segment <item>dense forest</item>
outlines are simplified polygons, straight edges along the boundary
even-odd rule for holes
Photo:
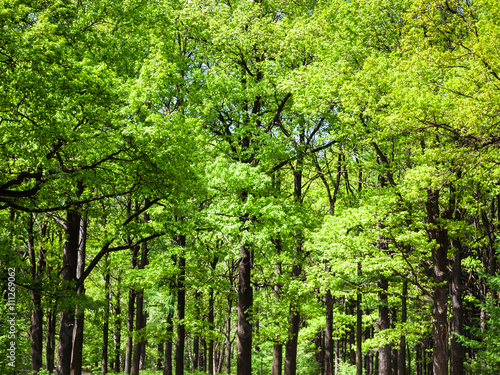
[[[500,219],[500,6],[491,0],[0,0],[0,289],[0,374],[119,374],[355,375],[430,375],[499,374],[500,368],[500,284],[497,256]]]

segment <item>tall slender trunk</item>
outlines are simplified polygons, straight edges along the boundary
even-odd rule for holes
[[[121,368],[121,356],[120,352],[121,344],[121,328],[122,324],[121,315],[121,300],[120,295],[121,297],[120,289],[121,275],[121,271],[120,271],[117,278],[116,299],[116,303],[114,307],[114,313],[115,319],[113,325],[114,351],[115,350],[114,366],[113,367],[115,372],[120,372]]]
[[[362,312],[361,308],[362,296],[358,289],[356,300],[356,370],[356,375],[363,375],[363,367],[362,346]],[[358,261],[358,277],[361,277],[362,273],[361,267],[361,263]]]
[[[439,191],[435,190],[428,190],[426,206],[427,212],[427,220],[429,227],[430,238],[435,241],[437,245],[432,250],[433,276],[434,281],[432,314],[433,322],[432,332],[433,344],[433,375],[448,375],[448,337],[447,328],[448,324],[447,319],[448,283],[448,240],[447,230],[440,227],[438,221],[440,217],[439,204]]]
[[[379,327],[381,331],[390,328],[390,324],[388,302],[386,293],[388,288],[388,283],[387,279],[383,278],[377,282],[380,289],[379,294]],[[379,375],[391,375],[391,349],[390,345],[386,345],[379,348]]]
[[[297,359],[297,348],[300,325],[300,314],[297,306],[292,303],[291,302],[289,312],[289,320],[288,337],[285,344],[285,358],[284,375],[296,375]],[[296,204],[300,204],[302,200],[302,182],[303,154],[300,153],[297,159],[296,168],[293,174],[294,176],[294,197]],[[297,245],[295,249],[295,260],[292,269],[292,278],[298,278],[302,272],[301,262],[302,254],[302,238],[297,238]],[[304,131],[302,130],[299,136],[299,140],[301,145],[304,143],[305,139]]]
[[[75,292],[74,288],[72,285],[76,279],[76,273],[78,258],[81,216],[77,210],[67,210],[67,217],[65,226],[66,238],[63,248],[63,267],[61,272],[62,286],[62,292],[69,295],[64,298],[69,299],[71,292]],[[58,344],[56,370],[56,375],[70,375],[73,343],[73,328],[75,320],[75,310],[74,306],[67,306],[60,316],[59,340]]]
[[[406,338],[404,334],[400,338],[400,348],[398,354],[398,375],[406,375]],[[401,309],[401,323],[406,323],[407,319],[407,288],[408,284],[407,280],[404,280],[402,288]]]
[[[134,345],[133,350],[133,358],[132,362],[131,375],[138,375],[139,373],[141,362],[141,358],[145,350],[145,341],[142,334],[138,338]],[[144,303],[144,290],[142,289],[137,292],[136,299],[136,317],[135,332],[142,331],[145,326]],[[144,269],[148,262],[147,253],[148,255],[148,249],[147,242],[143,242],[141,246],[141,260],[138,269]],[[147,216],[145,219],[147,222]]]
[[[124,373],[127,375],[131,373],[133,350],[133,342],[132,333],[134,329],[135,306],[136,294],[134,290],[131,287],[129,290],[128,302],[127,319],[127,329],[128,333],[126,342],[125,355]],[[137,265],[137,256],[139,248],[136,246],[131,249],[131,268],[134,269]],[[130,238],[127,242],[131,243]]]
[[[46,326],[47,324],[46,345],[46,367],[50,374],[53,372],[55,368],[54,364],[55,358],[55,342],[56,320],[55,307],[52,307],[47,314],[47,319]]]
[[[464,375],[464,350],[463,346],[459,341],[456,335],[463,335],[463,317],[462,294],[462,284],[461,280],[462,276],[462,266],[461,268],[462,252],[461,245],[459,244],[453,258],[451,291],[452,315],[451,330],[454,334],[451,336],[450,345],[451,356],[450,365],[451,375]]]
[[[324,361],[324,375],[333,375],[334,371],[334,358],[333,335],[333,310],[334,300],[329,289],[325,294],[326,316],[325,332],[324,341],[325,350]]]
[[[247,245],[243,245],[240,249],[241,254],[241,258],[239,266],[238,287],[238,319],[237,342],[237,375],[247,375],[252,373],[252,337],[251,310],[253,303],[253,290],[251,284],[251,253]]]
[[[274,343],[273,350],[272,375],[282,375],[283,359],[283,347],[282,343]],[[275,245],[278,257],[280,257],[282,246],[281,239],[277,238],[273,240],[274,245]],[[280,297],[280,292],[281,286],[278,282],[274,286],[274,297],[277,303]],[[275,264],[274,272],[277,278],[281,275],[282,270],[280,261]],[[279,189],[279,183],[280,181],[279,176],[277,176],[276,180]]]
[[[226,373],[229,374],[231,373],[231,345],[232,347],[231,340],[231,321],[232,303],[232,299],[231,295],[228,295],[227,300],[227,307],[226,330]]]
[[[73,333],[73,345],[71,363],[71,375],[81,375],[82,371],[83,355],[84,320],[84,309],[80,306],[76,306],[76,312]],[[80,230],[78,250],[78,256],[76,274],[76,278],[79,280],[85,270],[86,248],[87,226],[87,215],[85,214],[81,219],[79,231]],[[82,295],[86,292],[82,281],[77,290],[78,294]]]
[[[31,290],[32,310],[30,331],[31,351],[31,370],[37,372],[42,368],[43,356],[43,334],[42,330],[43,324],[43,310],[41,306],[41,295],[39,291],[38,278],[44,263],[41,249],[39,253],[39,259],[38,270],[37,268],[33,228],[33,218],[30,213],[27,225],[28,235],[28,252],[30,261],[30,265],[32,288]]]
[[[177,327],[176,356],[175,354],[176,370],[176,375],[184,375],[184,360],[185,338],[185,323],[184,325],[185,310],[185,258],[183,254],[185,245],[185,235],[180,235],[177,242],[182,249],[178,260],[179,274],[177,280],[177,316],[178,320]]]
[[[109,303],[110,295],[110,280],[109,259],[109,254],[105,254],[105,275],[104,279],[105,287],[105,303],[104,316],[103,331],[102,354],[102,362],[101,360],[102,368],[102,375],[106,375],[108,371],[108,358],[109,336],[109,323],[110,301]]]
[[[172,355],[173,349],[173,342],[172,338],[173,334],[173,312],[169,312],[167,318],[167,339],[165,345],[165,351],[164,366],[163,375],[172,375],[173,373]]]

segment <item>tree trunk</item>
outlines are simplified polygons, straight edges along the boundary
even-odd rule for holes
[[[428,197],[426,206],[427,210],[427,220],[429,227],[430,238],[435,241],[437,245],[432,250],[433,276],[435,284],[433,291],[433,303],[432,310],[433,326],[432,330],[433,346],[433,375],[448,375],[448,346],[447,342],[448,338],[447,329],[448,273],[447,267],[448,265],[448,239],[447,230],[441,228],[437,222],[440,216],[439,209],[439,191],[434,191],[428,190]]]
[[[184,323],[185,311],[185,259],[183,255],[181,255],[178,260],[179,273],[177,285],[177,316],[178,320],[177,327],[176,356],[175,355],[176,369],[176,375],[184,375],[184,358],[185,336],[185,327]],[[181,254],[184,252],[185,242],[185,235],[178,236],[178,244],[182,249]]]
[[[63,247],[63,267],[61,272],[62,288],[66,300],[71,300],[71,292],[75,292],[73,284],[76,279],[76,272],[78,260],[80,233],[81,215],[75,210],[68,210],[66,224],[65,223],[66,240]],[[60,315],[60,323],[57,361],[56,366],[56,375],[70,375],[73,344],[73,329],[75,321],[75,308],[70,303]]]
[[[172,357],[173,347],[172,334],[173,336],[173,313],[169,311],[167,319],[167,339],[165,345],[165,351],[164,366],[163,375],[172,375],[173,373]]]
[[[457,339],[456,335],[463,335],[463,317],[462,294],[462,284],[461,280],[462,276],[461,259],[462,261],[462,249],[460,243],[458,243],[457,249],[454,254],[452,272],[451,296],[452,308],[452,314],[451,331],[453,332],[450,343],[451,355],[451,375],[464,375],[464,349],[462,345]]]
[[[106,304],[104,314],[103,332],[102,355],[102,375],[106,375],[108,371],[108,358],[109,336],[109,316],[110,282],[110,273],[108,259],[108,254],[106,254],[105,259],[105,302]]]
[[[239,264],[238,291],[238,319],[237,342],[237,375],[250,375],[252,372],[252,337],[251,310],[253,303],[253,292],[251,284],[251,254],[246,244],[239,249],[242,257]]]
[[[333,365],[334,363],[333,332],[333,310],[334,300],[331,294],[330,290],[328,290],[325,295],[326,314],[326,318],[324,344],[325,349],[324,362],[324,375],[333,375],[334,371]]]
[[[398,354],[398,375],[406,375],[406,339],[405,335],[401,335],[400,340],[400,348]],[[404,280],[402,289],[401,308],[401,322],[404,324],[407,320],[407,284],[408,284],[406,280]]]
[[[47,323],[46,346],[46,367],[50,374],[53,372],[55,367],[54,365],[55,355],[55,341],[56,321],[55,306],[52,310],[47,313]]]
[[[229,374],[231,373],[231,345],[232,347],[231,340],[231,319],[232,303],[232,299],[231,295],[228,295],[227,300],[228,304],[227,305],[227,309],[226,330],[226,373]]]
[[[390,328],[389,310],[388,305],[387,296],[386,292],[388,288],[388,283],[387,279],[383,278],[377,282],[380,289],[379,294],[379,328],[381,331]],[[391,375],[391,345],[386,345],[379,348],[379,375]]]
[[[145,350],[145,341],[142,333],[133,346],[133,357],[131,371],[131,375],[138,375],[139,373],[141,362],[141,358]],[[136,317],[135,331],[137,332],[142,330],[145,326],[144,303],[144,290],[142,289],[137,292],[136,299]],[[143,242],[141,246],[141,260],[138,269],[144,269],[148,262],[147,256],[148,252],[147,242]],[[145,219],[147,222],[147,216]]]
[[[289,316],[290,316],[288,321],[289,325],[288,332],[288,337],[285,344],[285,356],[284,375],[296,375],[297,366],[297,347],[299,330],[300,320],[300,315],[296,308],[291,305],[290,307]],[[301,267],[298,265],[294,265],[293,268],[292,275],[296,277],[301,274]]]
[[[116,289],[116,304],[114,307],[115,318],[113,327],[114,347],[115,352],[114,365],[114,372],[120,372],[121,368],[121,357],[120,353],[121,343],[121,322],[122,324],[121,315],[120,283],[121,281],[121,271],[118,276],[117,281],[118,286]]]
[[[30,331],[31,351],[31,370],[37,372],[42,368],[43,356],[43,334],[42,330],[43,324],[43,310],[41,306],[41,295],[39,291],[38,279],[44,263],[41,249],[39,253],[38,268],[37,268],[33,230],[33,218],[30,213],[27,225],[28,235],[28,252],[30,261],[31,281],[32,285],[31,294],[32,303],[33,305],[32,310]]]
[[[361,304],[362,298],[361,293],[357,292],[356,309],[356,315],[357,319],[356,326],[356,373],[358,375],[363,375],[363,368],[362,345],[362,315]],[[361,276],[361,266],[358,262],[358,275]]]
[[[82,372],[83,354],[84,324],[84,307],[76,306],[75,324],[73,331],[73,344],[71,364],[71,375],[81,375]],[[85,213],[84,217],[81,217],[79,246],[78,251],[78,256],[76,274],[76,278],[79,279],[83,274],[85,270],[86,250],[87,224],[87,216]],[[85,292],[83,281],[78,287],[77,294],[83,295]]]

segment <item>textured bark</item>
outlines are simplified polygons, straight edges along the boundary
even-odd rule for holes
[[[282,375],[283,352],[283,345],[281,344],[274,344],[273,347],[273,354],[272,371],[272,375]]]
[[[170,337],[166,340],[165,347],[165,353],[164,364],[163,375],[173,375],[173,365],[172,360],[173,344],[172,340],[173,330],[173,318],[172,313],[169,313],[167,317],[167,336]]]
[[[462,251],[461,246],[459,243],[458,248],[455,252],[453,260],[451,292],[452,312],[451,330],[453,333],[450,342],[451,356],[450,365],[451,375],[464,375],[464,357],[465,355],[463,346],[457,339],[456,335],[463,335],[463,317],[462,294],[462,281],[461,283],[462,273],[461,263],[462,257]]]
[[[108,259],[108,254],[106,254],[105,259],[106,268],[105,273],[106,271],[105,278],[105,302],[106,304],[104,314],[103,332],[102,355],[102,359],[101,363],[102,367],[102,375],[106,375],[108,371],[108,358],[109,336],[109,307],[110,291],[109,293],[110,287],[110,277]]]
[[[37,259],[35,249],[33,230],[33,219],[30,215],[27,225],[28,237],[28,253],[30,261],[30,265],[32,288],[31,290],[32,310],[30,330],[31,352],[31,370],[37,372],[42,368],[43,356],[43,334],[42,330],[43,324],[43,310],[41,306],[41,295],[39,291],[38,279],[44,264],[42,253],[40,249],[39,256],[38,270],[37,267]]]
[[[400,339],[400,348],[398,354],[398,375],[406,375],[406,338],[403,334]],[[406,279],[403,283],[402,291],[401,306],[401,322],[404,323],[407,321],[407,283]]]
[[[71,375],[81,375],[82,373],[84,329],[84,309],[76,305],[75,325],[73,331],[73,345],[71,363]],[[87,226],[87,221],[86,216],[82,217],[79,229],[80,233],[79,237],[78,254],[76,274],[76,278],[79,279],[83,274],[85,270],[86,248]],[[84,284],[80,283],[77,290],[77,293],[83,295],[85,292]]]
[[[228,303],[227,306],[226,330],[226,373],[229,374],[231,373],[231,320],[232,302],[232,298],[230,294],[227,298]]]
[[[47,324],[46,347],[46,366],[49,373],[53,372],[55,368],[54,364],[55,356],[55,340],[56,322],[56,318],[55,314],[54,310],[47,312]]]
[[[284,375],[296,375],[297,365],[297,347],[299,328],[300,320],[300,316],[298,312],[295,308],[291,306],[289,314],[290,314],[289,320],[288,337],[286,341],[285,348],[285,354]],[[300,274],[300,270],[296,270],[293,274]],[[295,268],[299,266],[294,266]]]
[[[131,373],[133,352],[133,340],[131,335],[134,329],[135,307],[136,294],[133,289],[129,289],[128,303],[127,316],[127,328],[128,334],[126,342],[125,355],[124,373],[127,375]],[[136,268],[137,264],[137,257],[139,248],[136,246],[131,249],[131,267],[132,269]],[[128,239],[128,243],[130,244],[132,240]]]
[[[176,371],[176,375],[184,375],[184,360],[185,338],[185,326],[183,321],[185,316],[185,258],[181,255],[178,260],[179,274],[177,280],[177,316],[178,320],[177,327],[176,355],[175,354]],[[181,248],[185,248],[185,236],[182,235],[178,237],[177,243]]]
[[[140,370],[141,360],[142,355],[145,350],[145,341],[141,334],[141,336],[135,343],[133,347],[133,357],[131,371],[131,375],[138,375]],[[141,331],[145,326],[144,303],[144,290],[138,290],[136,297],[135,331]],[[148,249],[147,244],[145,241],[141,246],[141,260],[138,267],[139,269],[143,269],[147,264],[147,257]]]
[[[358,292],[356,302],[356,315],[357,319],[356,326],[356,372],[357,375],[363,375],[363,368],[362,345],[362,315],[361,304],[362,298],[361,293]],[[358,263],[358,275],[361,275],[361,267]]]
[[[324,358],[324,367],[323,365],[325,375],[333,375],[334,371],[334,358],[333,335],[333,310],[334,300],[330,291],[328,290],[325,295],[326,317],[325,331],[324,342],[325,351]]]
[[[76,272],[78,259],[78,255],[80,232],[81,215],[75,210],[68,210],[66,222],[65,226],[66,238],[63,248],[63,267],[61,272],[62,286],[63,293],[70,295],[75,288],[70,284],[76,280]],[[69,306],[60,315],[59,341],[58,344],[56,370],[56,375],[70,375],[71,369],[71,363],[73,343],[73,339],[74,315],[75,311],[74,307]]]
[[[253,303],[253,290],[251,284],[251,253],[247,246],[243,245],[240,249],[241,254],[241,258],[239,266],[238,287],[238,319],[237,342],[237,375],[248,375],[252,373],[252,337],[251,310]]]
[[[436,284],[433,289],[433,303],[432,310],[433,326],[432,330],[433,346],[433,375],[448,375],[448,335],[447,330],[448,324],[447,319],[448,283],[448,260],[447,258],[449,245],[448,240],[447,231],[439,226],[438,220],[440,216],[439,205],[439,192],[428,190],[426,207],[427,211],[427,221],[429,225],[430,240],[434,240],[437,244],[432,250],[433,278]]]
[[[113,326],[113,334],[115,355],[113,368],[115,372],[120,372],[121,368],[121,357],[120,353],[121,343],[121,328],[122,324],[121,315],[120,289],[119,285],[121,280],[121,275],[119,274],[117,279],[118,287],[116,293],[116,303],[114,307],[114,314],[115,318]]]
[[[386,292],[388,288],[388,283],[387,279],[382,279],[377,282],[380,289],[379,296],[379,328],[381,331],[390,328],[389,309],[387,303],[387,296]],[[390,345],[386,345],[379,348],[379,375],[391,375],[391,349]]]

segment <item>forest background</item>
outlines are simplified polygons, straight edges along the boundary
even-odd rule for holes
[[[497,252],[500,217],[500,8],[494,0],[292,0],[181,0],[73,1],[0,0],[0,283],[3,301],[0,307],[0,373],[78,375],[83,373],[168,374],[198,373],[422,375],[496,374],[500,364]]]

